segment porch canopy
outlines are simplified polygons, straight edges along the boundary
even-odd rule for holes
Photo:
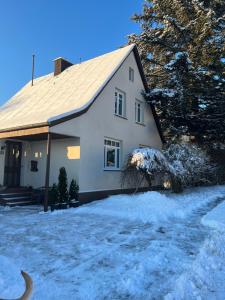
[[[26,141],[30,141],[47,140],[49,132],[51,134],[51,138],[54,139],[72,138],[72,137],[67,135],[50,132],[50,127],[48,126],[41,126],[43,127],[25,128],[24,130],[24,128],[12,130],[2,131],[0,133],[0,139],[17,139]]]
[[[48,198],[49,184],[50,168],[51,146],[51,142],[53,139],[57,139],[74,138],[74,136],[72,136],[50,132],[50,127],[48,126],[43,126],[39,127],[29,128],[24,128],[6,131],[1,131],[0,134],[0,139],[26,141],[37,141],[46,140],[46,149],[47,147],[46,156],[46,164],[45,185],[45,192],[44,207],[44,211],[48,211]]]

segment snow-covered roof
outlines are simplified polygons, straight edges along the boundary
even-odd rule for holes
[[[32,87],[30,81],[14,96],[0,108],[0,130],[6,130],[21,127],[25,127],[42,124],[45,124],[82,111],[89,107],[99,93],[118,69],[126,58],[134,48],[134,44],[120,49],[70,67],[65,70],[60,74],[56,76],[52,73],[35,79]]]

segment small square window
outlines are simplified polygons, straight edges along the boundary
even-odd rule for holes
[[[133,82],[134,82],[134,71],[130,66],[129,68],[129,80]]]
[[[38,172],[38,162],[34,160],[31,160],[31,169],[30,167],[31,172]]]

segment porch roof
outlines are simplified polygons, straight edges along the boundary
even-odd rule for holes
[[[43,127],[39,127],[24,129],[12,130],[10,131],[0,132],[0,139],[15,139],[27,141],[32,141],[47,140],[48,133],[50,132],[49,130],[49,126],[41,126]],[[52,139],[57,139],[70,138],[74,138],[71,136],[51,132]]]

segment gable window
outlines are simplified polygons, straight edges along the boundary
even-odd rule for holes
[[[122,116],[120,117],[125,117],[126,113],[125,109],[126,107],[126,102],[125,104],[126,99],[125,94],[124,92],[117,90],[115,92],[115,115]]]
[[[135,103],[135,119],[136,123],[143,124],[144,124],[144,103],[142,101],[136,100]]]
[[[108,139],[105,139],[104,142],[104,169],[109,170],[119,170],[120,168],[121,150],[121,145],[120,141]]]
[[[129,80],[133,82],[134,82],[134,71],[130,66],[129,68]]]

